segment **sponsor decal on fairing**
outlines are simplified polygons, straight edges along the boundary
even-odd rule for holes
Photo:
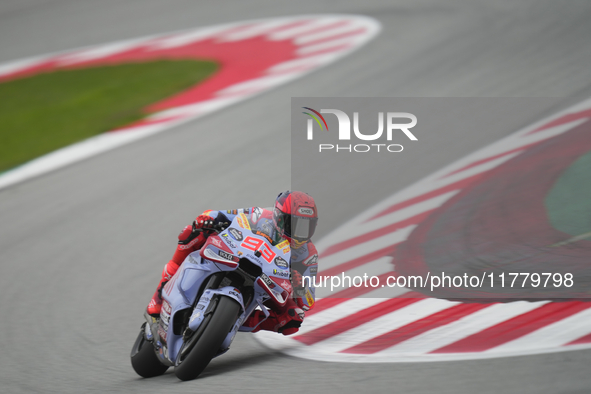
[[[242,232],[234,228],[230,227],[228,230],[229,234],[237,241],[239,241],[239,242],[243,240],[243,236]]]
[[[286,269],[289,267],[289,263],[284,259],[281,257],[279,256],[275,258],[274,262],[276,266],[282,269]]]
[[[274,275],[277,276],[285,278],[289,278],[290,277],[290,273],[289,272],[277,269],[274,269],[273,272]]]

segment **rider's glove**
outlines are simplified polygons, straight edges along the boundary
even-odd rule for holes
[[[214,222],[214,218],[208,215],[199,215],[194,222],[194,229],[200,229],[205,227],[206,228],[213,226]]]
[[[298,307],[289,307],[283,315],[279,317],[280,324],[284,322],[284,317],[287,321],[280,327],[276,330],[284,335],[291,335],[297,332],[303,321],[304,317],[304,311]]]

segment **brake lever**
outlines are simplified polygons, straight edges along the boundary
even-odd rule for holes
[[[219,233],[223,231],[228,227],[230,223],[228,222],[221,222],[211,227],[202,227],[201,229],[197,229],[197,231],[207,231]]]

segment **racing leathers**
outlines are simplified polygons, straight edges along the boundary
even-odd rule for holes
[[[260,330],[266,330],[280,332],[287,336],[296,332],[304,319],[304,312],[313,308],[315,301],[315,292],[313,277],[317,274],[318,260],[318,253],[311,240],[300,243],[292,239],[290,244],[291,252],[291,281],[293,289],[292,296],[282,308],[271,307],[270,314],[266,321],[262,311],[257,310],[244,322],[243,326],[253,328],[253,332]],[[187,256],[191,253],[198,250],[205,244],[207,236],[199,230],[203,226],[203,222],[212,225],[232,222],[237,215],[244,214],[248,219],[251,229],[266,235],[274,245],[285,241],[274,227],[272,211],[258,207],[251,208],[220,211],[206,211],[195,220],[192,225],[186,226],[178,236],[178,245],[172,258],[165,266],[157,289],[147,308],[148,313],[154,316],[159,315],[162,303],[161,294],[163,286],[171,279]],[[308,277],[313,279],[303,281],[302,277]]]

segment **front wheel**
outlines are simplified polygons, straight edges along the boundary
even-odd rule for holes
[[[222,296],[219,300],[218,304],[211,318],[208,322],[197,342],[184,359],[180,365],[176,366],[174,372],[177,377],[184,381],[195,379],[202,372],[212,359],[218,352],[224,340],[232,328],[237,319],[240,309],[240,305],[235,301],[227,297]]]
[[[131,363],[133,368],[137,374],[145,378],[159,376],[165,373],[169,367],[161,363],[158,359],[155,353],[154,346],[144,338],[144,330],[146,323],[144,323],[136,340],[132,349],[131,356]]]

